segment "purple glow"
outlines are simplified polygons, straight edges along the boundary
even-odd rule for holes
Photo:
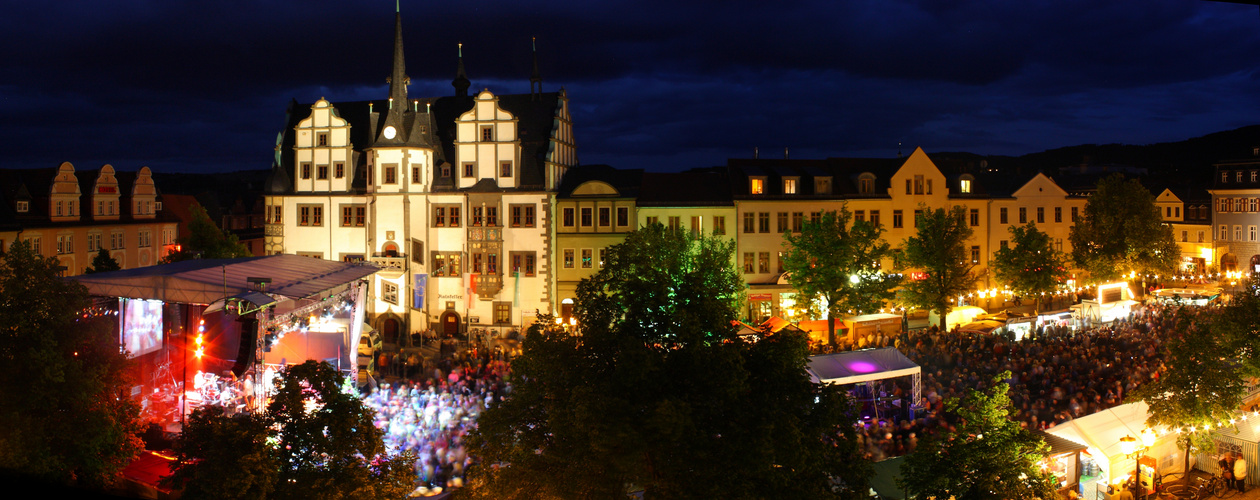
[[[871,373],[879,370],[878,366],[872,363],[863,361],[854,361],[847,363],[847,367],[852,371],[856,373]]]

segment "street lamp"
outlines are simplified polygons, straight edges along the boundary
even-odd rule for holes
[[[1135,464],[1135,472],[1133,476],[1134,492],[1134,498],[1140,498],[1142,492],[1141,488],[1139,455],[1154,445],[1157,437],[1155,433],[1149,428],[1145,428],[1139,434],[1140,440],[1128,435],[1125,436],[1120,439],[1120,445],[1122,454],[1133,457]]]

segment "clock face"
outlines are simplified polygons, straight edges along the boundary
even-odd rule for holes
[[[384,129],[383,134],[386,139],[393,139],[396,135],[396,128],[392,126],[388,126]]]

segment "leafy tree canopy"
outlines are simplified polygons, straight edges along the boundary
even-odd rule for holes
[[[248,257],[252,255],[246,246],[238,241],[237,237],[225,230],[221,230],[209,217],[204,208],[199,205],[192,205],[191,210],[192,219],[187,224],[188,234],[179,236],[180,251],[170,253],[163,259],[164,263],[175,262],[197,258],[212,259]]]
[[[121,266],[109,253],[106,249],[101,248],[93,260],[91,266],[84,270],[84,274],[90,274],[120,270]]]
[[[314,498],[362,498],[395,499],[405,497],[415,487],[414,456],[410,454],[387,455],[382,439],[382,431],[373,425],[374,412],[355,395],[342,392],[343,375],[328,363],[309,361],[285,370],[265,414],[258,416],[228,416],[217,410],[198,410],[189,421],[184,434],[176,444],[177,460],[172,484],[181,485],[193,496],[309,499]]]
[[[896,276],[881,272],[880,263],[893,255],[889,244],[881,238],[883,229],[865,221],[855,221],[850,226],[851,213],[843,207],[838,211],[824,212],[820,219],[805,222],[799,235],[788,233],[784,234],[786,250],[782,259],[788,282],[796,289],[798,303],[808,304],[809,309],[819,298],[826,303],[825,317],[829,320],[828,337],[830,343],[835,344],[834,319],[849,310],[871,312],[882,308],[886,302],[895,296],[894,288],[901,282]]]
[[[1016,294],[1038,296],[1043,293],[1052,293],[1069,275],[1066,266],[1066,257],[1062,252],[1055,249],[1048,234],[1040,231],[1032,221],[1024,226],[1011,226],[1009,230],[1011,237],[1011,246],[1001,248],[997,251],[991,264],[997,281],[1009,286]]]
[[[921,214],[916,216],[917,233],[903,242],[904,265],[922,270],[926,275],[926,279],[906,281],[900,293],[902,300],[912,306],[937,311],[940,317],[942,331],[946,328],[946,316],[955,305],[951,300],[965,295],[972,290],[977,278],[972,272],[974,265],[970,259],[968,245],[973,233],[966,220],[966,207],[955,206],[948,210],[941,208],[933,210],[924,208]]]
[[[76,282],[61,279],[58,259],[38,256],[25,241],[17,241],[0,260],[0,429],[0,467],[37,479],[92,488],[109,486],[142,445],[136,434],[141,430],[138,407],[130,397],[131,363],[120,350],[109,319],[84,316],[91,303],[86,289]]]
[[[227,416],[221,407],[211,406],[194,410],[185,421],[181,437],[175,442],[176,471],[165,480],[167,485],[183,488],[182,498],[191,499],[244,498],[265,498],[274,492],[279,474],[279,462],[274,447],[267,441],[273,434],[268,427],[268,421],[263,415],[243,414]]]
[[[693,236],[655,224],[628,235],[625,242],[610,249],[604,270],[578,284],[576,310],[581,334],[550,323],[545,317],[528,331],[522,356],[513,361],[513,396],[484,413],[470,442],[471,453],[482,458],[482,465],[470,471],[470,488],[460,492],[478,498],[617,498],[640,488],[650,498],[865,498],[868,466],[857,453],[851,404],[840,389],[811,384],[804,370],[808,352],[804,335],[787,333],[771,335],[756,344],[736,340],[732,324],[744,285],[732,266],[733,244],[716,238]]]
[[[984,391],[971,390],[964,399],[953,398],[946,402],[946,416],[957,421],[952,431],[947,428],[925,440],[903,462],[901,484],[911,498],[947,498],[989,500],[1010,499],[1014,500],[1058,498],[1053,477],[1040,466],[1049,452],[1049,446],[1040,438],[1008,418],[1011,407],[1007,384],[1001,381],[1010,378],[1010,372],[1005,372],[994,378],[994,386]]]
[[[1094,194],[1089,197],[1081,217],[1074,223],[1070,231],[1073,261],[1078,267],[1087,271],[1093,279],[1101,281],[1116,280],[1132,271],[1141,274],[1170,274],[1175,270],[1180,251],[1175,241],[1171,227],[1163,224],[1160,211],[1154,202],[1154,196],[1135,179],[1126,180],[1122,174],[1115,174],[1100,181]]]
[[[1241,407],[1247,391],[1245,366],[1230,346],[1230,336],[1226,331],[1233,330],[1219,313],[1210,310],[1182,308],[1174,315],[1174,327],[1165,341],[1165,369],[1158,378],[1142,385],[1134,394],[1134,399],[1144,400],[1149,406],[1148,427],[1165,426],[1169,429],[1180,429],[1189,426],[1197,427],[1232,420],[1237,409]],[[1211,432],[1182,432],[1177,442],[1181,448],[1211,449],[1214,445]]]

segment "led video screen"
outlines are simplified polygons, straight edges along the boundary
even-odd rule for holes
[[[162,346],[163,308],[162,301],[121,298],[120,303],[120,342],[132,356],[139,356],[156,350]]]

